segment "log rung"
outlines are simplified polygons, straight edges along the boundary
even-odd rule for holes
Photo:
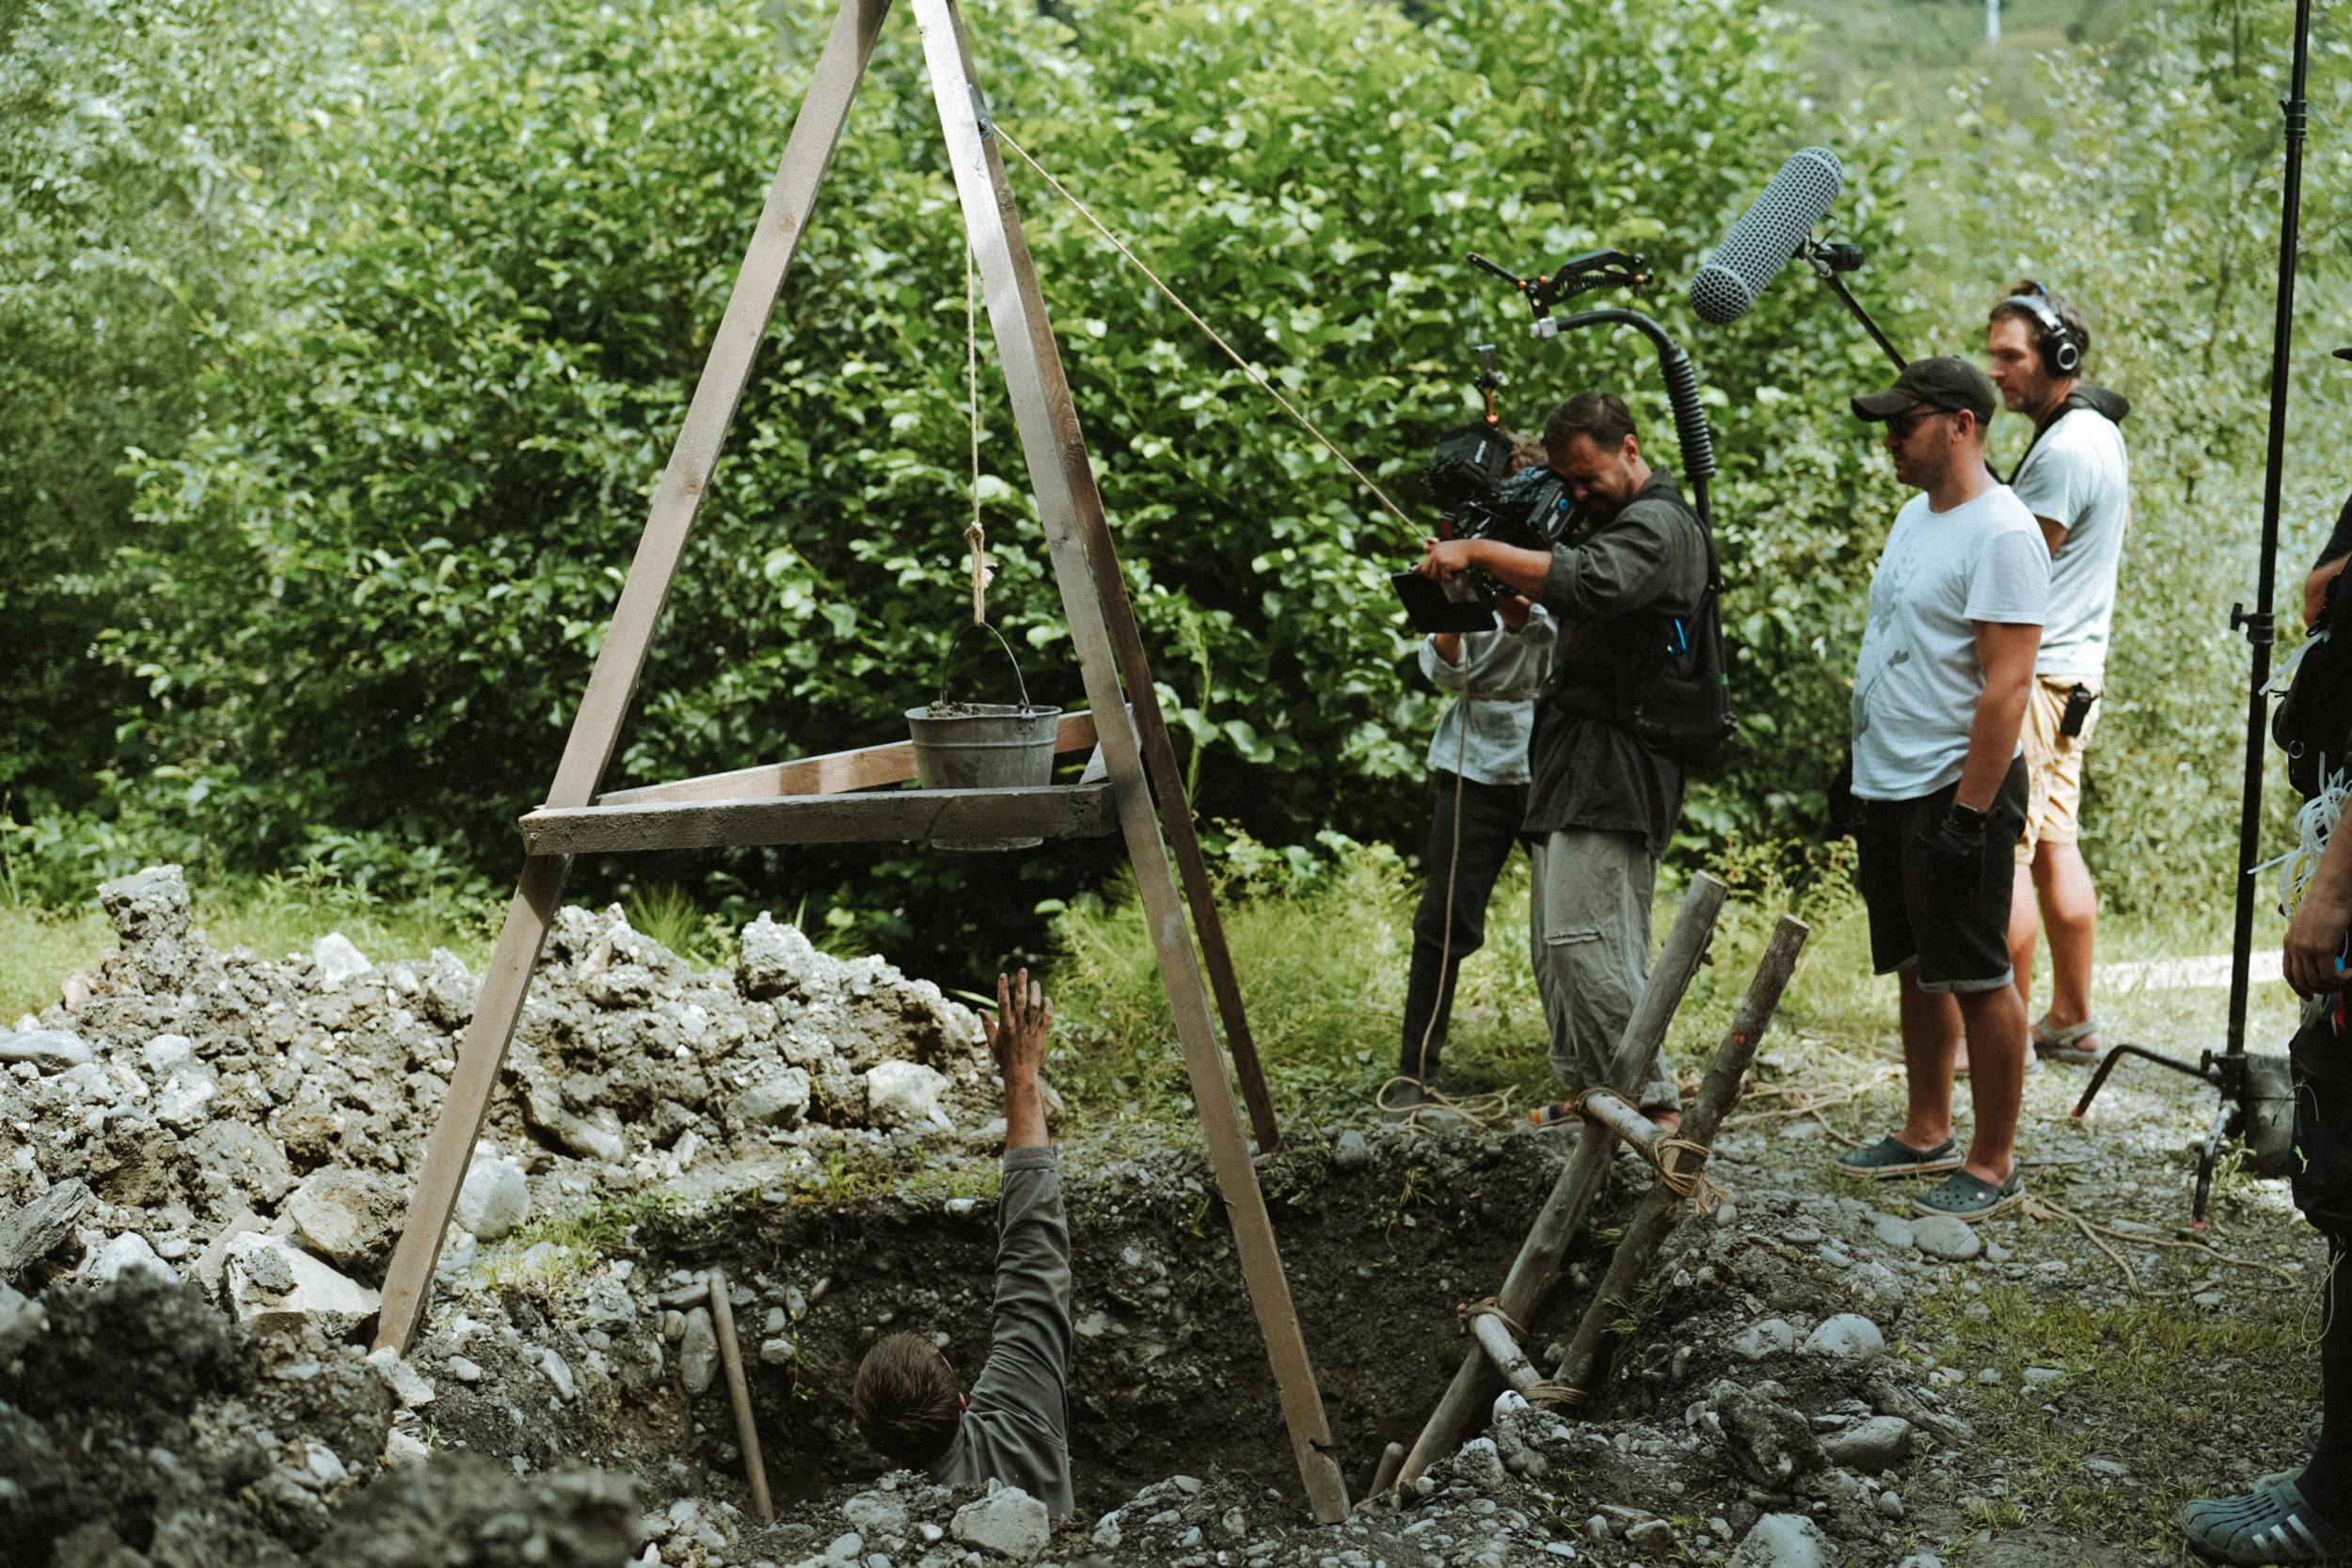
[[[518,819],[526,849],[533,856],[779,845],[1036,837],[1102,836],[1116,828],[1109,783],[1104,782],[1020,788],[904,790],[883,793],[681,801],[537,810]]]

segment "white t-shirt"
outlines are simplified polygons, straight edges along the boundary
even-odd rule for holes
[[[1852,700],[1852,793],[1861,799],[1902,801],[1930,795],[1957,780],[1965,761],[1975,709],[1985,684],[1975,647],[1976,623],[2041,625],[2049,597],[2049,557],[2035,517],[2007,486],[1994,485],[1975,499],[1940,515],[1930,508],[1925,494],[1914,498],[1898,515],[1870,584],[1867,623],[1858,660]]]
[[[2127,453],[2119,427],[2107,418],[2088,408],[2066,411],[2033,447],[2013,483],[2016,496],[2031,514],[2065,526],[2068,533],[2050,562],[2047,620],[2035,668],[2039,675],[2070,678],[2096,686],[2101,680],[2109,643],[2120,559],[2129,517]]]

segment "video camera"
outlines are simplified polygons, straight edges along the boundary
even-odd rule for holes
[[[1565,532],[1575,508],[1565,481],[1546,468],[1515,477],[1506,484],[1512,446],[1494,422],[1482,419],[1448,432],[1438,440],[1422,476],[1440,516],[1452,525],[1454,538],[1486,538],[1519,548],[1549,551]],[[1444,585],[1408,571],[1391,578],[1416,629],[1428,633],[1490,629],[1497,622],[1493,607],[1502,588],[1484,573],[1464,573]]]

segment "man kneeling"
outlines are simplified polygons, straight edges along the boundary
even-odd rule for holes
[[[926,1336],[903,1332],[889,1335],[870,1348],[856,1375],[852,1418],[867,1441],[888,1458],[949,1485],[998,1481],[1040,1497],[1053,1517],[1066,1516],[1074,1506],[1067,1445],[1066,1381],[1071,1336],[1071,1249],[1056,1152],[1048,1142],[1038,1073],[1052,1022],[1051,1005],[1023,969],[1013,982],[999,974],[997,1017],[986,1022],[988,1040],[1003,1079],[1006,1125],[991,1353],[966,1399],[944,1353]]]

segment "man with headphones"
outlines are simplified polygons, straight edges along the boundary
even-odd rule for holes
[[[1987,329],[1988,371],[2007,407],[2033,420],[2034,436],[2007,482],[2038,520],[2051,556],[2047,614],[2022,736],[2027,767],[2027,816],[2018,846],[2009,940],[2016,985],[2031,1017],[2031,979],[2038,927],[2047,927],[2052,968],[2052,1005],[2030,1030],[2034,1051],[2044,1060],[2094,1064],[2105,1050],[2089,1000],[2096,913],[2096,893],[2077,844],[2083,760],[2101,704],[2122,542],[2129,526],[2128,459],[2119,425],[2129,410],[2127,400],[2080,379],[2091,337],[2073,305],[2030,278],[2013,283],[1991,309]]]

